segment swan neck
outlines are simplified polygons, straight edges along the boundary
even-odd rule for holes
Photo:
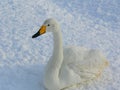
[[[48,62],[46,70],[45,78],[45,82],[47,82],[51,83],[52,80],[54,84],[58,84],[59,82],[59,74],[60,70],[63,60],[63,54],[62,39],[62,35],[60,31],[56,31],[58,32],[53,32],[54,43],[53,54],[51,58]]]
[[[53,33],[54,43],[53,56],[55,54],[56,55],[57,53],[58,56],[63,53],[63,49],[62,45],[63,47],[62,40],[62,35],[60,31],[55,32]]]
[[[54,65],[56,69],[60,69],[63,59],[63,48],[62,39],[62,35],[60,31],[55,32],[53,34],[54,42],[53,55],[52,54],[53,58],[54,62],[53,60],[54,64]]]
[[[56,78],[54,77],[58,78],[60,69],[61,67],[61,65],[63,61],[63,53],[62,40],[62,35],[60,31],[56,31],[58,32],[53,32],[53,39],[54,37],[53,41],[54,39],[54,45],[52,58],[51,59],[48,63],[49,65],[48,64],[49,67],[49,71],[52,73],[50,74],[55,76],[52,78]]]

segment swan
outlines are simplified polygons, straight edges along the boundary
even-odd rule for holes
[[[47,32],[52,32],[54,41],[54,44],[53,53],[51,57],[46,66],[45,71],[44,80],[43,80],[45,88],[48,90],[64,90],[74,86],[80,85],[87,82],[91,80],[93,80],[99,77],[107,65],[108,67],[108,62],[105,56],[98,50],[93,49],[89,49],[82,47],[71,46],[63,48],[62,39],[62,34],[60,30],[60,27],[56,19],[50,18],[45,21],[41,27],[38,32],[33,35],[32,38],[35,38],[41,35],[46,33]]]

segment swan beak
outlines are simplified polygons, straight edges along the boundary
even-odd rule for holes
[[[47,26],[43,25],[36,34],[33,35],[32,38],[35,38],[45,33],[46,33],[46,27]]]

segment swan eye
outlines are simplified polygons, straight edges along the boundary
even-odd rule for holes
[[[47,25],[50,26],[50,24]]]

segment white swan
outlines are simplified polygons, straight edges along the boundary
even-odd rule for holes
[[[58,22],[54,19],[50,19],[46,20],[38,32],[31,37],[34,38],[47,32],[51,32],[53,33],[54,41],[54,47],[53,54],[48,63],[46,67],[44,82],[45,87],[49,90],[64,90],[73,86],[84,83],[92,79],[99,77],[104,68],[108,65],[108,62],[101,52],[97,50],[82,48],[84,47],[68,47],[63,49],[62,40],[62,36]]]

